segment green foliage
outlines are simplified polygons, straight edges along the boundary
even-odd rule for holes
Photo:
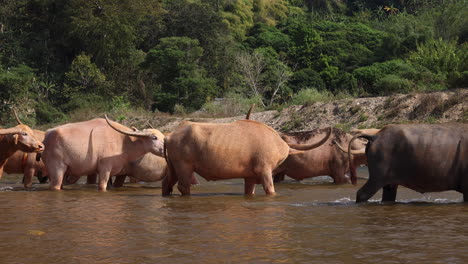
[[[32,92],[32,88],[35,83],[34,76],[34,70],[25,65],[20,65],[17,67],[13,67],[4,69],[0,67],[0,115],[2,115],[2,120],[4,115],[10,116],[11,112],[10,108],[13,106],[23,109],[28,110],[34,106],[34,102],[35,96]]]
[[[232,33],[235,39],[240,40],[240,41],[244,39],[248,29],[252,27],[254,22],[253,4],[253,0],[241,0],[229,2],[225,4],[224,9],[221,13],[223,19],[223,23],[226,24],[229,29]]]
[[[62,105],[61,107],[65,113],[69,113],[81,109],[93,109],[99,111],[103,111],[108,109],[108,101],[104,98],[98,95],[91,93],[87,94],[74,94],[70,97],[68,102]]]
[[[161,85],[161,89],[154,94],[155,108],[164,111],[172,111],[176,103],[192,109],[197,109],[202,106],[205,102],[214,96],[217,90],[216,81],[212,78],[207,77],[204,70],[199,64],[199,60],[203,53],[203,49],[199,45],[198,40],[184,37],[161,38],[161,42],[148,53],[142,67],[153,75],[154,81]]]
[[[359,68],[354,71],[353,75],[357,80],[358,86],[366,92],[375,95],[388,94],[396,92],[402,92],[409,91],[411,87],[410,79],[415,79],[417,76],[417,72],[413,66],[401,60],[392,60],[382,63],[374,63],[373,65]]]
[[[110,105],[111,111],[116,112],[120,112],[127,111],[129,108],[130,110],[130,102],[123,96],[114,96],[111,101]]]
[[[312,88],[314,88],[318,90],[322,90],[325,89],[325,84],[321,77],[319,73],[314,70],[310,68],[304,68],[295,72],[294,73],[289,83],[291,88],[295,92],[297,92],[303,89]]]
[[[65,86],[62,91],[64,96],[68,98],[82,94],[98,94],[102,95],[106,94],[106,78],[94,63],[92,63],[90,57],[84,54],[80,54],[73,61],[71,65],[71,69],[65,74]]]
[[[461,83],[460,79],[465,78],[462,72],[468,70],[468,44],[458,46],[455,40],[447,42],[440,39],[435,40],[431,40],[423,44],[418,46],[417,50],[411,53],[408,60],[414,64],[420,65],[428,69],[434,73],[440,74],[446,78],[449,83],[454,84]]]
[[[285,34],[275,27],[269,26],[265,24],[261,23],[257,23],[250,31],[250,36],[248,40],[245,40],[253,47],[272,47],[275,51],[280,52],[287,52],[293,44],[291,41],[289,35]]]
[[[410,91],[412,87],[412,82],[406,79],[396,75],[390,74],[386,74],[388,75],[385,75],[377,81],[376,86],[379,90],[379,94],[383,94],[404,93]]]
[[[39,102],[36,109],[36,119],[38,124],[43,125],[43,124],[58,123],[64,121],[66,118],[65,114],[58,109],[54,107],[48,102]]]
[[[287,0],[254,0],[254,4],[255,20],[272,26],[276,25],[277,23],[287,17],[288,9],[288,5]]]
[[[279,108],[292,102],[301,103],[315,100],[314,90],[335,99],[352,95],[374,95],[464,87],[468,81],[468,9],[464,0],[438,1],[434,0],[390,1],[375,0],[369,1],[316,0],[312,1],[286,0],[166,0],[159,1],[141,0],[99,1],[9,0],[0,5],[0,116],[4,119],[12,106],[19,107],[20,112],[33,123],[57,122],[78,112],[78,119],[90,117],[97,111],[117,111],[116,116],[137,106],[160,111],[187,113],[203,107],[221,115],[243,111],[245,98],[251,98],[265,109]],[[220,106],[212,98],[219,97],[226,98],[234,94],[242,98],[229,101],[230,106]]]
[[[326,91],[317,91],[319,90],[312,88],[308,88],[310,89],[305,89],[301,90],[296,94],[294,94],[290,102],[293,105],[300,105],[309,104],[317,102],[325,102],[330,101],[333,99],[333,95],[330,93]]]
[[[369,117],[365,114],[363,113],[359,115],[358,121],[361,122],[365,122],[368,118]]]
[[[273,48],[269,47],[265,48],[258,48],[251,53],[240,53],[236,59],[238,63],[238,70],[242,78],[245,85],[252,95],[262,99],[260,104],[264,107],[270,106],[279,99],[283,99],[290,94],[290,89],[286,84],[292,75],[292,71]]]

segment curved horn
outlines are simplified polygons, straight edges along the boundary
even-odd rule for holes
[[[365,148],[361,148],[363,149],[355,150],[351,150],[351,154],[356,155],[365,154]],[[333,142],[339,149],[345,153],[348,153],[348,150],[347,150],[340,145],[337,141],[333,140]]]
[[[5,135],[18,134],[22,132],[21,130],[16,127],[12,127],[14,128],[0,129],[0,135]]]
[[[118,128],[111,124],[110,120],[108,118],[106,114],[105,117],[105,118],[109,126],[118,132],[129,136],[141,137],[145,137],[151,135],[147,133],[142,133],[142,131],[132,131],[134,132],[128,131],[124,131]]]
[[[138,129],[134,126],[129,127],[134,131],[138,131]]]
[[[289,147],[298,150],[308,150],[316,148],[320,146],[326,142],[329,138],[332,133],[332,127],[330,127],[328,132],[326,136],[321,140],[319,142],[306,145],[304,144],[289,144],[288,142]]]
[[[19,125],[23,125],[23,124],[20,120],[17,114],[15,109],[13,109],[13,112],[16,120]]]

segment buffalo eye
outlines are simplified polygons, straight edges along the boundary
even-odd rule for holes
[[[151,137],[152,140],[157,140],[157,136],[153,135]]]
[[[24,136],[28,136],[28,133],[26,132],[22,132],[21,135]]]

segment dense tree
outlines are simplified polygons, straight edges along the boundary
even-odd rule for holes
[[[371,0],[324,1],[280,0],[120,0],[103,1],[69,0],[0,0],[0,116],[6,117],[12,106],[16,106],[25,118],[42,123],[55,122],[82,108],[110,110],[118,108],[139,107],[149,110],[170,111],[191,111],[199,109],[216,97],[244,98],[248,101],[257,100],[266,107],[293,102],[303,102],[302,98],[311,98],[319,93],[330,94],[349,93],[355,95],[371,95],[451,88],[465,86],[468,80],[468,9],[465,1],[459,0],[438,1],[434,0]]]

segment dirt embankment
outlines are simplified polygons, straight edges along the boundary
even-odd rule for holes
[[[353,128],[379,128],[387,124],[396,123],[435,123],[458,122],[468,122],[468,89],[459,89],[449,91],[425,93],[403,94],[388,96],[338,100],[324,103],[320,102],[299,106],[292,106],[279,111],[274,110],[252,113],[251,119],[265,123],[280,131],[297,131],[334,126],[346,130]],[[200,118],[154,117],[149,120],[153,125],[164,132],[170,132],[185,120],[203,122],[224,123],[246,118],[244,115],[230,118]],[[126,122],[142,126],[146,121],[135,119]]]

